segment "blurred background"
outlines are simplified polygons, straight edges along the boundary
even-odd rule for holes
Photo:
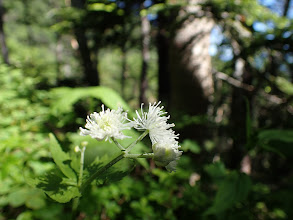
[[[86,139],[89,143],[86,153],[86,166],[96,157],[106,154],[110,158],[118,150],[111,144],[92,140],[78,135],[78,127],[84,126],[86,116],[93,111],[99,112],[102,103],[113,109],[119,105],[128,110],[130,117],[134,117],[134,109],[139,108],[141,103],[161,101],[170,115],[184,153],[178,163],[177,173],[169,174],[164,168],[156,167],[151,159],[121,164],[131,173],[113,185],[106,181],[95,183],[81,201],[78,219],[260,219],[293,219],[293,168],[292,164],[293,154],[293,73],[293,0],[148,0],[144,1],[96,0],[0,0],[0,155],[0,220],[13,219],[67,219],[71,211],[71,204],[58,204],[43,193],[27,184],[24,174],[37,178],[55,168],[49,150],[49,133],[53,133],[67,152],[72,153],[73,148]],[[144,151],[150,151],[150,143],[146,141],[138,147]]]

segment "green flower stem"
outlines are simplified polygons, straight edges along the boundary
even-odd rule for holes
[[[111,138],[113,141],[121,151],[124,151],[125,149],[120,143],[119,144],[115,138]]]
[[[120,161],[120,160],[124,158],[125,153],[123,152],[116,157],[103,167],[102,168],[97,170],[93,175],[89,177],[85,183],[81,186],[80,191],[81,192],[89,185],[90,185],[92,181],[93,181],[100,175],[115,164]]]
[[[84,154],[86,147],[83,147],[81,151],[80,166],[80,170],[79,174],[78,185],[76,186],[80,187],[82,183],[83,174],[84,162]]]
[[[145,132],[141,134],[137,139],[137,140],[132,143],[127,147],[126,146],[125,151],[126,155],[129,151],[130,152],[131,149],[140,141],[149,133],[149,130],[145,130],[147,131],[143,131]]]
[[[81,154],[80,163],[80,169],[78,181],[78,185],[77,183],[78,188],[80,188],[82,183],[83,174],[84,162],[84,153],[86,148],[85,145],[82,149],[81,151],[80,149]],[[78,205],[79,205],[79,197],[73,199],[72,212],[72,219],[75,219],[75,217]]]
[[[154,157],[154,153],[144,153],[142,154],[125,154],[124,158],[125,157],[126,158],[130,158],[134,159],[139,158],[152,158]]]

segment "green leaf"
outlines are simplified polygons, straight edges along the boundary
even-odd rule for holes
[[[250,178],[246,175],[242,173],[238,173],[235,171],[230,173],[220,185],[213,204],[204,214],[205,215],[215,214],[220,213],[228,209],[233,207],[236,203],[241,202],[246,199],[249,192],[251,188],[251,182]]]
[[[64,203],[68,202],[73,198],[79,197],[80,195],[78,188],[74,185],[77,183],[71,181],[73,180],[67,178],[63,178],[62,174],[57,172],[59,170],[55,170],[38,179],[37,178],[34,182],[35,187],[36,187],[42,190],[51,198],[56,201],[60,203]]]
[[[70,201],[72,199],[78,197],[82,196],[81,195],[78,188],[76,187],[70,186],[65,189],[61,189],[56,193],[57,192],[52,192],[50,191],[45,193],[49,196],[54,200],[60,203],[66,203]]]
[[[258,137],[258,144],[263,148],[269,151],[277,153],[280,156],[284,158],[285,157],[292,157],[293,153],[293,147],[292,149],[293,143],[293,130],[287,130],[272,129],[268,130],[264,130],[260,132],[259,133],[257,137]]]
[[[50,140],[50,150],[54,161],[60,169],[64,175],[71,179],[77,180],[75,179],[77,178],[75,172],[71,169],[70,164],[71,160],[68,154],[62,151],[62,150],[58,142],[53,134],[49,134]]]
[[[276,140],[289,143],[293,143],[293,130],[285,130],[273,129],[269,129],[271,130],[266,130],[259,132],[258,137],[259,140],[262,141],[267,141]]]
[[[199,154],[201,152],[201,148],[200,147],[196,142],[192,140],[186,139],[186,141],[185,139],[181,145],[182,148],[181,148],[184,152],[187,151],[191,151],[192,153]]]
[[[52,102],[53,100],[52,107],[53,113],[56,115],[72,112],[73,110],[73,105],[78,101],[85,98],[90,97],[96,98],[101,100],[105,105],[112,109],[116,108],[120,106],[125,110],[129,111],[131,114],[131,110],[128,105],[118,93],[110,88],[98,86],[99,87],[76,88],[62,87],[56,88],[50,91]]]
[[[130,161],[132,160],[124,160],[126,159],[122,160],[118,162],[118,163],[111,167],[103,173],[100,174],[96,179],[96,183],[101,184],[111,183],[119,181],[126,176],[133,170],[134,166],[133,162]],[[101,158],[96,158],[96,160],[89,166],[85,169],[85,173],[86,172],[88,177],[91,176],[98,171],[104,167],[110,160],[108,156],[106,155],[105,155]]]
[[[286,79],[282,77],[278,77],[280,76],[276,77],[276,84],[281,91],[289,95],[293,95],[293,84],[289,81]]]
[[[210,177],[217,183],[220,183],[225,177],[227,173],[227,171],[223,162],[217,161],[217,162],[210,164],[206,165],[204,168],[205,172],[207,172]]]
[[[27,189],[23,188],[25,189],[20,189],[15,191],[10,194],[9,193],[8,199],[9,203],[12,207],[16,207],[20,206],[24,204],[27,198],[28,194],[28,193]]]
[[[25,204],[28,207],[32,209],[39,209],[45,206],[45,203],[44,196],[40,190],[39,189],[31,188],[20,188],[22,189],[18,189],[9,194],[7,198],[9,204],[14,207],[18,207]]]

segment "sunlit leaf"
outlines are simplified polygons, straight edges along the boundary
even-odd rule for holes
[[[58,142],[54,136],[53,134],[49,134],[50,138],[50,150],[53,158],[55,162],[62,172],[63,174],[69,178],[77,180],[76,179],[76,175],[70,166],[71,159],[70,159],[69,155],[62,151],[62,150]]]
[[[293,84],[289,81],[282,77],[276,77],[276,84],[281,91],[289,95],[293,95]]]

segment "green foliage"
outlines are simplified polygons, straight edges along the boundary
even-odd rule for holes
[[[186,140],[185,139],[181,145],[182,148],[181,149],[185,152],[189,151],[195,154],[199,154],[201,151],[200,146],[194,141],[187,139]]]
[[[293,130],[282,130],[273,129],[269,130],[264,130],[259,132],[258,135],[258,144],[265,149],[269,151],[279,154],[282,158],[289,157],[291,158],[293,155],[293,151],[292,147],[293,143]]]
[[[235,131],[229,129],[232,86],[215,80],[217,89],[216,96],[218,102],[213,106],[213,116],[189,116],[182,112],[175,123],[178,130],[190,125],[200,125],[209,127],[209,140],[204,142],[184,139],[185,133],[179,135],[184,156],[178,161],[178,172],[170,174],[146,158],[133,161],[124,159],[96,177],[94,183],[81,195],[77,186],[80,172],[80,154],[73,149],[84,141],[88,142],[85,158],[83,181],[102,169],[117,153],[117,148],[109,142],[99,142],[89,137],[79,136],[77,128],[85,123],[84,119],[89,112],[98,111],[102,102],[109,108],[124,107],[132,118],[134,114],[132,107],[137,105],[141,64],[141,35],[139,14],[164,15],[169,18],[162,30],[156,19],[152,22],[151,51],[148,73],[148,85],[147,96],[151,102],[158,97],[158,58],[155,46],[157,32],[163,33],[171,45],[172,36],[165,26],[176,28],[179,22],[173,15],[172,10],[177,12],[186,6],[186,1],[161,1],[142,11],[134,1],[87,1],[86,8],[76,9],[67,4],[71,1],[39,0],[23,1],[4,1],[4,29],[11,65],[0,64],[0,219],[34,220],[69,219],[71,212],[71,200],[80,197],[80,205],[77,210],[78,218],[93,219],[270,219],[292,219],[292,174],[293,143],[291,100],[292,90],[290,71],[292,67],[291,54],[291,26],[288,19],[269,10],[254,0],[231,1],[213,0],[202,4],[208,15],[213,17],[222,30],[225,37],[218,47],[219,51],[225,53],[224,47],[231,47],[231,41],[238,43],[242,51],[239,56],[246,61],[252,76],[251,85],[255,88],[247,97],[256,94],[250,104],[247,100],[246,114],[239,115],[246,120],[246,148],[241,149],[251,158],[252,175],[247,175],[236,169],[229,169],[228,162],[234,159],[227,157]],[[74,34],[74,27],[85,28],[91,55],[98,64],[101,85],[96,87],[85,87],[79,57],[79,45]],[[213,68],[233,77],[235,60],[224,62],[215,56]],[[148,152],[150,143],[146,140],[138,144],[133,153]],[[261,33],[253,28],[257,21],[269,27]],[[266,99],[276,96],[286,103],[279,105]],[[130,130],[124,133],[136,139],[140,133]],[[133,140],[127,139],[120,142],[123,146],[129,145]],[[121,83],[122,73],[126,77],[124,88]],[[221,120],[215,122],[214,116],[220,116]],[[274,40],[267,40],[268,35],[273,36]],[[210,162],[219,157],[220,161]]]
[[[293,94],[293,84],[287,80],[283,77],[279,77],[281,76],[277,77],[276,78],[276,84],[281,91],[288,95],[292,96]]]
[[[221,213],[232,207],[236,204],[244,201],[247,197],[252,185],[250,178],[246,175],[244,174],[238,173],[234,171],[225,176],[225,177],[221,182],[219,186],[219,188],[214,201],[211,207],[204,213],[205,215],[216,214]]]
[[[65,176],[74,182],[77,182],[77,177],[74,171],[71,167],[75,167],[76,166],[72,166],[71,163],[72,162],[69,156],[69,155],[62,151],[61,147],[60,146],[55,137],[51,134],[50,135],[50,151],[54,160],[54,161],[59,168]]]
[[[104,104],[110,108],[116,108],[120,106],[125,110],[130,111],[129,107],[126,103],[118,94],[118,93],[111,89],[106,87],[98,87],[80,88],[76,88],[61,87],[51,90],[52,97],[54,101],[52,105],[53,114],[57,115],[60,114],[67,114],[73,111],[73,105],[79,100],[84,99],[88,97],[92,97],[101,100]]]

